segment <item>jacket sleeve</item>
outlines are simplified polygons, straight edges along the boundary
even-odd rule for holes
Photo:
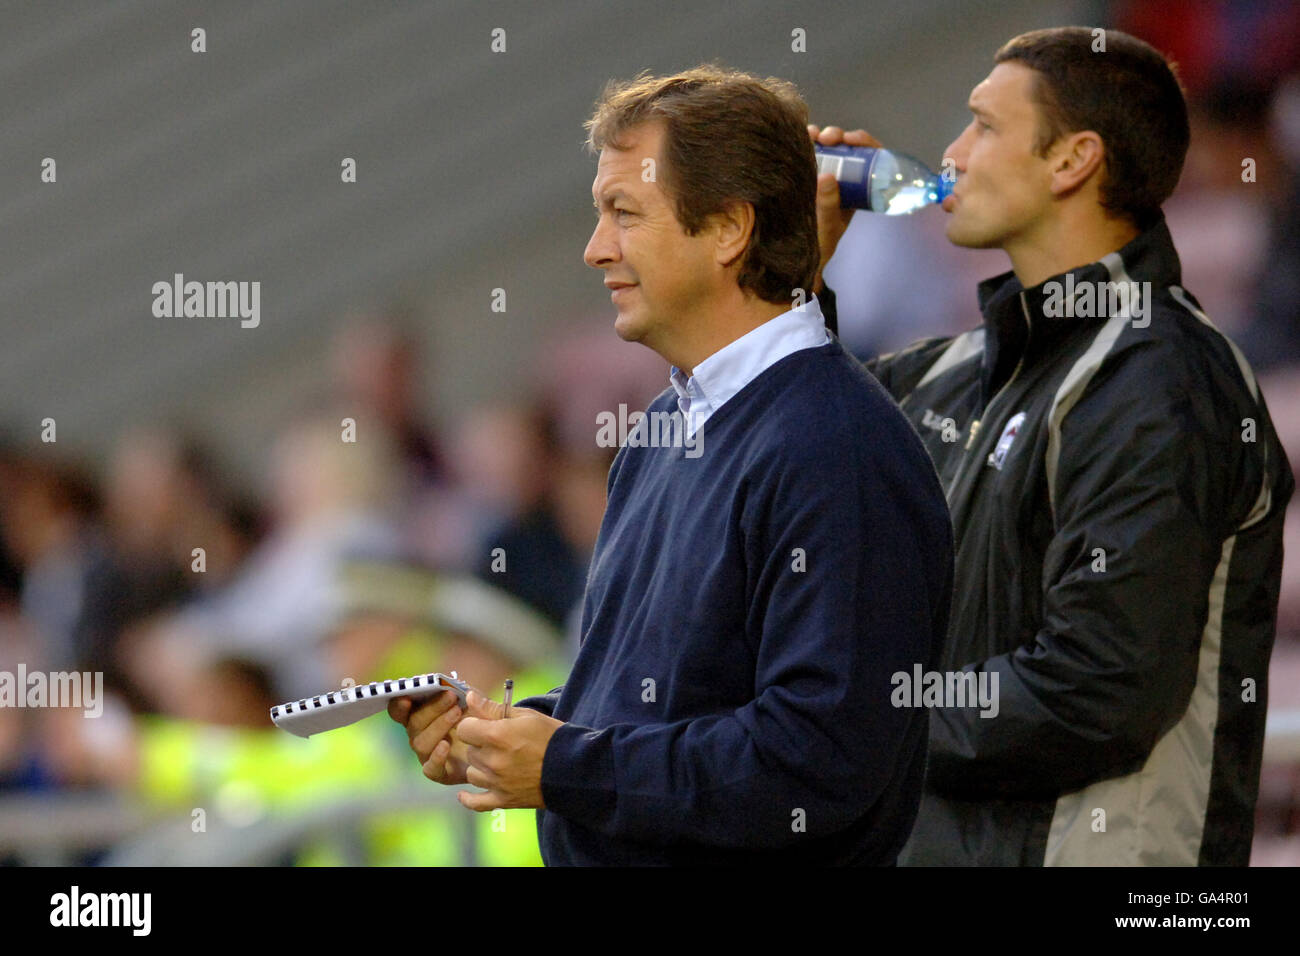
[[[939,358],[955,336],[923,338],[898,351],[877,356],[863,362],[864,366],[885,388],[896,402],[901,402],[910,393],[932,364]],[[825,285],[817,297],[828,328],[838,336],[838,308],[835,292]]]
[[[848,432],[861,426],[828,409],[827,420],[801,422],[799,465],[777,465],[745,501],[740,519],[751,595],[744,597],[749,632],[756,640],[752,700],[737,708],[674,722],[587,727],[567,722],[553,734],[543,760],[542,789],[547,809],[610,837],[667,845],[687,843],[733,848],[778,848],[838,833],[864,816],[886,789],[896,786],[924,733],[924,713],[890,706],[890,675],[928,657],[936,645],[936,577],[952,572],[936,556],[939,535],[949,529],[936,479],[929,499],[924,479],[895,465],[887,472],[871,466],[868,450],[900,445],[906,421],[874,432],[880,442],[846,444]],[[925,462],[920,444],[908,462]],[[709,600],[733,601],[732,595],[712,595]]]
[[[996,715],[984,717],[976,707],[944,707],[932,711],[928,787],[956,797],[1047,798],[1138,769],[1185,712],[1194,687],[1213,586],[1222,587],[1224,541],[1258,495],[1262,473],[1244,451],[1232,401],[1170,348],[1147,341],[1104,363],[1062,422],[1053,534],[1042,569],[1042,626],[1021,647],[964,668],[997,679]]]
[[[553,689],[544,695],[538,695],[523,699],[515,703],[515,707],[525,707],[536,710],[548,716],[554,717],[554,711],[564,687],[562,686]]]

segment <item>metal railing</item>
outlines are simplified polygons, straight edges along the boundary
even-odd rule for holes
[[[116,846],[102,862],[107,866],[272,866],[286,861],[303,845],[324,844],[336,850],[343,865],[365,865],[369,862],[362,830],[367,819],[392,811],[423,810],[439,811],[454,807],[457,812],[448,816],[454,821],[460,866],[479,866],[476,814],[463,809],[456,798],[456,788],[425,785],[377,795],[356,796],[318,804],[287,814],[267,816],[250,824],[235,824],[219,817],[209,817],[203,839],[196,839],[189,816],[168,818]]]
[[[479,864],[476,815],[461,808],[454,788],[418,784],[385,794],[346,797],[284,814],[265,816],[252,823],[239,824],[213,813],[207,821],[206,839],[196,840],[190,816],[162,815],[139,802],[108,792],[0,797],[0,856],[24,865],[68,865],[99,851],[108,851],[101,863],[113,866],[261,866],[281,864],[302,846],[318,843],[330,844],[348,866],[368,863],[361,830],[370,818],[387,812],[425,809],[440,811],[453,807],[459,862],[470,867]],[[1267,765],[1300,764],[1300,709],[1268,715],[1263,762]]]

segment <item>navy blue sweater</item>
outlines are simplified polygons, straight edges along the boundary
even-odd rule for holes
[[[712,415],[701,430],[703,454],[681,447],[622,447],[610,470],[608,503],[586,582],[580,651],[566,686],[521,702],[563,720],[545,752],[538,826],[544,861],[554,864],[893,863],[911,828],[919,801],[927,739],[927,712],[891,706],[891,675],[919,664],[933,669],[946,626],[952,590],[952,532],[946,504],[930,457],[892,398],[837,341],[788,355],[764,371]],[[650,412],[676,412],[676,394],[669,388],[651,404]]]

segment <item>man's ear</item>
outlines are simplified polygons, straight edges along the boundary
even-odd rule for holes
[[[755,224],[755,215],[752,203],[735,201],[728,203],[722,211],[713,215],[710,225],[714,231],[715,243],[715,259],[723,267],[729,266],[741,256],[748,246]]]
[[[1094,131],[1086,130],[1071,134],[1063,139],[1052,151],[1052,177],[1050,187],[1053,194],[1058,197],[1067,195],[1077,189],[1105,165],[1105,148],[1101,137]]]

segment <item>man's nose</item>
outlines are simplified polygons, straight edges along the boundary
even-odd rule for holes
[[[946,167],[951,165],[959,174],[964,173],[966,164],[965,133],[963,131],[944,151],[942,157],[942,163]]]
[[[605,264],[616,261],[618,252],[617,245],[612,239],[609,232],[604,225],[604,217],[596,226],[584,252],[584,260],[587,265],[596,268],[603,268]]]

